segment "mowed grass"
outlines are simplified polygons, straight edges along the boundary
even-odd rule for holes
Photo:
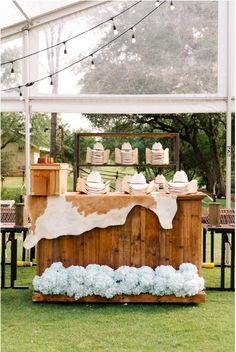
[[[4,290],[2,294],[2,351],[16,352],[30,350],[37,352],[61,352],[84,351],[95,352],[102,351],[153,351],[168,352],[177,351],[181,352],[216,351],[234,351],[234,301],[233,294],[228,292],[209,292],[207,296],[207,303],[198,305],[185,305],[131,304],[127,305],[103,304],[39,304],[31,303],[31,290]]]
[[[33,267],[19,267],[16,285],[29,285],[29,290],[9,289],[2,290],[2,352],[16,352],[30,350],[37,352],[70,352],[77,351],[94,352],[105,351],[118,352],[122,351],[187,352],[195,352],[204,351],[208,352],[234,351],[234,293],[227,291],[207,291],[206,303],[197,305],[169,304],[82,304],[32,303],[31,298],[32,290],[32,281],[37,269]],[[220,269],[214,269],[204,269],[203,274],[207,286],[220,287]],[[220,256],[220,238],[216,238],[215,262],[219,262]],[[22,239],[18,234],[18,259],[21,260]],[[7,285],[9,282],[9,275],[10,267],[7,266]],[[229,287],[229,275],[227,275],[226,286]],[[9,244],[7,249],[9,261]]]
[[[224,351],[229,352],[234,351],[234,293],[226,291],[207,291],[206,303],[197,305],[167,304],[64,304],[31,303],[32,290],[32,281],[37,269],[33,267],[19,267],[17,271],[17,278],[16,285],[29,285],[29,289],[25,290],[2,289],[2,352],[18,352],[30,350],[37,352],[75,352],[79,351],[98,352],[108,351],[115,352],[125,351],[184,352],[219,352]],[[203,275],[207,287],[220,287],[220,268],[213,269],[203,269]],[[220,236],[216,235],[215,244],[215,262],[220,263]],[[18,234],[18,259],[21,260],[22,242],[22,237]],[[72,190],[73,181],[71,175],[68,179],[68,190]],[[12,190],[16,185],[15,180],[10,179],[8,185]],[[226,269],[226,287],[229,287],[229,269]],[[9,284],[9,277],[10,267],[7,265],[7,284]],[[7,261],[10,260],[9,243],[7,249]],[[17,187],[21,187],[21,179],[18,178]],[[205,197],[203,207],[208,201]],[[207,240],[209,252],[209,235]],[[206,260],[209,261],[209,253]]]

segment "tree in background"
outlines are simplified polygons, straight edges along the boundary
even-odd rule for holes
[[[211,2],[176,2],[175,11],[170,11],[168,2],[135,28],[136,43],[132,45],[131,40],[132,30],[110,45],[94,55],[96,70],[91,70],[87,59],[73,69],[80,77],[78,84],[81,93],[128,94],[143,94],[212,93],[217,92],[217,3]],[[153,9],[154,3],[149,1],[144,1],[136,7],[115,19],[116,26],[120,33],[136,22],[149,11]],[[97,48],[105,44],[114,38],[110,24],[97,33]],[[104,11],[108,16],[111,12],[111,8],[104,5],[101,9],[99,6],[93,17],[88,19],[91,24],[92,18],[96,22],[104,17]],[[128,6],[124,1],[124,9]]]
[[[94,55],[96,70],[91,70],[86,61],[74,69],[76,73],[84,73],[77,82],[81,93],[137,94],[215,93],[217,89],[217,63],[218,7],[217,3],[201,2],[177,2],[174,11],[170,11],[167,3],[147,19],[137,26],[135,33],[136,43],[132,45],[131,40],[132,30],[122,37]],[[88,115],[94,126],[110,131],[121,132],[125,131],[170,132],[179,132],[182,141],[180,154],[183,168],[187,170],[190,178],[197,176],[202,184],[206,185],[208,191],[213,192],[214,184],[218,183],[219,195],[225,195],[224,169],[225,151],[225,116],[221,114],[207,114],[139,115],[115,115]],[[120,33],[132,25],[153,7],[153,3],[146,1],[114,20]],[[114,37],[110,27],[100,31],[100,41],[97,46],[103,45]],[[105,7],[95,13],[96,20],[111,10]],[[140,144],[142,158],[144,153]]]
[[[61,37],[63,25],[61,24],[57,24],[48,28],[44,32],[45,36],[46,46],[49,47],[57,43],[61,42]],[[48,51],[47,49],[48,70],[48,74],[52,74],[59,70],[59,62],[60,54],[62,47],[60,46],[56,46]],[[56,139],[57,123],[58,125],[57,116],[57,112],[52,112],[51,115],[50,143],[50,155],[56,160],[57,146]],[[59,76],[57,74],[51,77],[52,93],[54,94],[58,93],[58,88]]]
[[[22,79],[22,61],[18,61],[14,63],[13,70],[14,68],[14,73],[11,74],[12,65],[11,64],[3,65],[1,68],[1,83],[2,89],[6,89],[7,88],[16,86],[21,85]],[[1,61],[3,62],[7,62],[12,60],[12,58],[16,58],[22,56],[22,48],[16,45],[14,45],[14,46],[3,49],[1,55]],[[16,91],[18,91],[17,88]]]
[[[45,132],[45,128],[50,128],[50,119],[48,115],[47,114],[37,113],[33,113],[31,116],[31,131],[30,129],[31,134],[30,139],[31,137],[31,142],[37,146],[49,148],[50,146],[50,139],[49,134]]]
[[[11,64],[2,66],[1,75],[1,80],[3,88],[8,88],[12,86],[22,85],[22,61],[20,60],[14,63],[14,74],[11,74]],[[50,46],[61,41],[62,27],[64,26],[60,23],[44,30],[45,36],[46,46]],[[47,51],[48,74],[51,74],[59,69],[59,63],[60,53],[62,48],[61,46],[57,46]],[[57,115],[56,111],[51,113],[50,144],[50,152],[52,157],[56,158],[56,142],[57,120]],[[10,61],[14,58],[22,56],[22,47],[15,45],[12,47],[8,47],[3,50],[1,57],[3,62]],[[52,76],[52,93],[55,94],[58,92],[58,83],[59,75]]]
[[[18,141],[22,136],[24,132],[24,122],[22,114],[18,113],[1,113],[1,150],[3,150],[9,143],[13,143]]]
[[[5,152],[5,155],[3,155],[2,151],[6,148],[8,144],[13,143],[17,143],[22,136],[22,133],[24,133],[24,124],[22,116],[22,114],[12,113],[1,113],[1,174],[6,174],[11,165],[10,162],[10,152]]]
[[[24,139],[25,132],[24,123],[24,116],[20,113],[1,113],[1,149],[3,149],[10,143],[18,143]],[[51,122],[50,118],[48,114],[36,113],[31,114],[31,121],[30,138],[32,143],[39,147],[43,147],[50,148],[50,132]],[[74,135],[75,131],[71,131],[68,124],[63,123],[61,117],[57,115],[58,125],[63,127],[64,131],[64,142],[65,158],[65,162],[73,165],[74,157]],[[60,135],[61,131],[57,127],[56,134],[56,150],[55,161],[60,162],[61,160],[61,156],[60,152],[61,146],[61,142]],[[81,141],[81,154],[85,158],[87,146],[93,146],[94,142],[94,138],[86,138]],[[2,171],[3,173],[3,168],[7,170],[7,161],[5,156],[2,160]],[[87,132],[81,129],[77,132]]]

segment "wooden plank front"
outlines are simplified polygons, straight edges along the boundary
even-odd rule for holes
[[[120,226],[115,226],[111,227],[111,267],[115,269],[116,269],[120,266],[119,263],[119,252],[120,234]]]
[[[188,297],[177,297],[173,295],[165,296],[156,296],[148,294],[132,295],[117,295],[110,299],[98,296],[89,296],[82,298],[76,301],[75,298],[64,295],[44,295],[37,292],[33,292],[32,297],[32,302],[53,302],[86,303],[192,303],[204,303],[206,298],[206,294],[203,290],[194,296]]]
[[[157,217],[152,211],[138,206],[134,207],[129,214],[124,225],[120,226],[111,226],[104,229],[100,229],[96,228],[81,235],[77,236],[64,236],[51,240],[41,239],[38,245],[38,263],[37,272],[40,276],[46,268],[50,266],[52,262],[61,261],[67,267],[70,265],[80,265],[85,266],[89,264],[94,264],[107,265],[115,269],[123,265],[139,267],[143,265],[147,265],[153,268],[159,265],[171,265],[176,268],[184,262],[191,262],[197,266],[199,273],[201,272],[201,197],[181,197],[178,201],[178,210],[173,222],[173,228],[169,230],[165,230],[161,228]]]

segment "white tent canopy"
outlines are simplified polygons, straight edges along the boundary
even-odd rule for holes
[[[107,113],[150,113],[223,112],[227,113],[227,138],[226,145],[227,175],[226,179],[227,207],[230,207],[231,161],[231,113],[234,108],[234,46],[235,42],[234,19],[234,1],[210,1],[217,5],[217,16],[216,20],[218,29],[217,36],[216,79],[215,88],[209,88],[209,91],[205,91],[203,86],[202,92],[190,92],[179,93],[180,89],[173,93],[165,93],[149,94],[144,91],[142,94],[117,94],[112,92],[108,94],[100,93],[79,93],[75,90],[70,94],[66,94],[60,86],[57,94],[50,94],[45,85],[36,84],[22,90],[24,99],[20,101],[18,92],[8,92],[2,95],[2,111],[25,112],[26,138],[26,167],[27,191],[29,191],[29,133],[30,113],[34,112]],[[2,29],[2,44],[11,46],[11,42],[17,38],[22,41],[22,56],[41,49],[42,31],[56,23],[65,22],[69,18],[71,24],[76,23],[76,28],[79,22],[75,22],[87,11],[94,11],[90,16],[91,26],[101,5],[109,7],[116,6],[123,2],[101,1],[60,1],[50,2],[42,0],[34,3],[40,5],[33,10],[29,5],[29,0],[18,0],[10,3],[6,6],[13,6],[17,15],[16,21],[26,18]],[[36,54],[35,56],[22,60],[22,82],[30,82],[46,74],[41,74],[40,57]],[[186,1],[176,1],[176,9],[180,3],[195,3]],[[212,64],[208,64],[210,70]],[[213,19],[209,17],[209,21]]]

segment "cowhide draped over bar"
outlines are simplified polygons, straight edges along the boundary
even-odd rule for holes
[[[176,196],[155,194],[151,195],[140,195],[116,194],[112,193],[104,195],[83,195],[76,193],[66,193],[65,195],[57,196],[27,196],[27,206],[32,223],[29,233],[24,243],[24,247],[28,249],[36,245],[41,238],[51,239],[66,235],[79,235],[96,227],[101,228],[105,228],[109,226],[122,225],[125,223],[127,216],[133,207],[137,205],[142,206],[152,211],[158,216],[160,224],[164,229],[172,229],[172,222],[177,210]]]

